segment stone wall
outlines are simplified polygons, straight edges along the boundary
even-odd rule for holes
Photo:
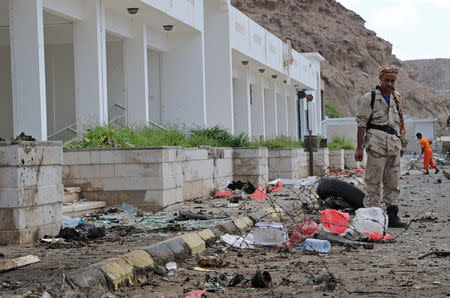
[[[255,186],[260,185],[264,187],[268,184],[268,149],[264,147],[258,148],[233,148],[233,166],[234,180],[248,181],[255,185]]]
[[[329,166],[330,170],[340,171],[344,170],[344,150],[342,149],[328,149],[329,153]]]
[[[90,200],[104,200],[110,205],[117,205],[125,202],[147,210],[154,210],[183,200],[183,160],[184,156],[182,147],[158,147],[156,148],[134,148],[94,149],[64,150],[63,183],[69,186],[79,186],[82,190],[82,198]]]
[[[45,235],[54,236],[58,234],[62,220],[62,212],[63,190],[61,169],[62,161],[62,151],[60,142],[22,142],[15,144],[0,141],[0,244],[14,243],[19,244],[31,243]]]
[[[269,180],[273,180],[278,178],[291,179],[302,178],[307,177],[309,173],[308,168],[308,154],[301,148],[294,148],[292,149],[268,149],[268,156]]]
[[[365,168],[365,166],[367,158],[367,154],[368,153],[364,152],[364,157],[362,162],[356,162],[354,156],[356,150],[352,149],[345,149],[344,152],[344,163],[345,169],[350,169],[348,170],[359,168]]]
[[[319,148],[317,152],[313,152],[313,175],[316,176],[321,176],[325,174],[329,169],[329,149],[327,148]],[[308,155],[307,159],[309,164],[309,153],[307,153]]]

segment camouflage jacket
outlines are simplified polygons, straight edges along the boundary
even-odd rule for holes
[[[366,127],[372,114],[371,123],[375,125],[385,126],[389,126],[397,132],[397,136],[377,129],[371,129],[367,130],[365,136],[363,144],[364,147],[381,155],[385,156],[398,154],[400,150],[405,151],[406,144],[402,146],[402,143],[399,137],[400,133],[400,119],[394,97],[390,95],[390,102],[389,106],[379,90],[377,88],[376,92],[374,105],[372,112],[371,101],[371,92],[365,94],[358,102],[358,112],[356,116],[357,125],[359,126]]]

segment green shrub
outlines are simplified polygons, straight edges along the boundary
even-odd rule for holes
[[[325,110],[325,115],[329,117],[330,118],[340,118],[341,116],[336,106],[330,102],[326,101],[324,106]]]
[[[266,147],[270,149],[292,148],[302,148],[303,146],[303,142],[294,140],[290,137],[286,136],[279,136],[273,139],[264,140],[260,139],[260,140],[255,142],[251,142],[250,145],[252,147]]]
[[[328,142],[327,147],[330,149],[354,149],[356,148],[354,142],[351,140],[347,138],[343,137],[334,137],[331,142]]]

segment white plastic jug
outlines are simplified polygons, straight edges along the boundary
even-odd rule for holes
[[[258,222],[255,225],[253,236],[254,234],[254,244],[269,246],[283,244],[288,242],[288,233],[285,227],[282,223],[274,222]]]

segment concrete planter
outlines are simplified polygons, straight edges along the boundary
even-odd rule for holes
[[[356,150],[352,149],[347,149],[345,150],[344,151],[344,165],[346,169],[355,169],[360,167],[361,168],[365,168],[366,161],[367,159],[367,155],[365,151],[364,153],[364,157],[362,162],[356,162],[354,156]]]
[[[327,148],[319,148],[318,151],[313,153],[313,175],[317,176],[321,176],[325,174],[329,168],[329,149]],[[309,153],[305,153],[308,155],[307,159],[309,163]]]
[[[329,149],[329,166],[330,170],[340,171],[344,170],[344,150],[342,149]]]
[[[46,235],[57,235],[61,226],[62,216],[63,187],[61,178],[62,154],[62,147],[60,142],[22,142],[15,144],[0,141],[0,244],[6,244],[10,243],[21,244],[31,243]]]
[[[278,178],[293,179],[307,177],[308,175],[308,154],[301,148],[293,148],[291,149],[268,149],[268,156],[269,180],[277,179]]]
[[[255,185],[260,185],[265,187],[268,182],[268,149],[264,147],[258,148],[233,148],[233,166],[234,180],[248,181]]]
[[[183,200],[183,160],[184,156],[182,147],[158,147],[156,148],[129,148],[64,150],[63,183],[67,185],[81,187],[84,199],[106,201],[108,205],[120,205],[122,201],[147,210],[154,210]]]

